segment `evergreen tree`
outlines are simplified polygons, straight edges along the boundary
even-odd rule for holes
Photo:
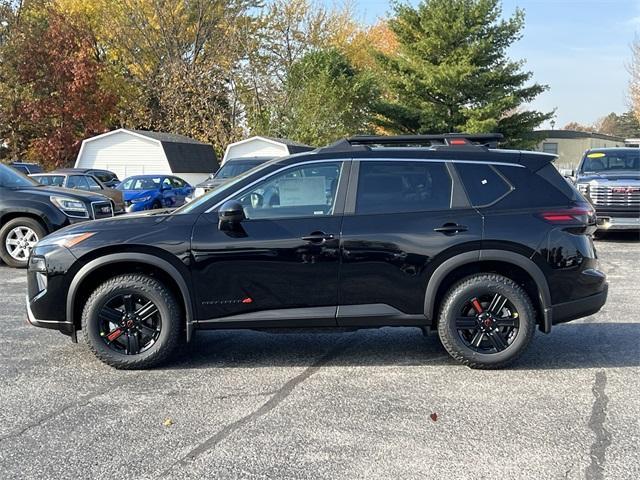
[[[522,70],[523,62],[513,61],[507,57],[507,50],[512,43],[520,38],[524,22],[524,13],[518,9],[510,19],[501,19],[501,0],[423,0],[416,8],[400,4],[396,5],[394,17],[389,21],[390,28],[396,35],[399,45],[398,52],[393,55],[378,54],[377,58],[383,70],[389,93],[376,109],[380,116],[380,126],[393,132],[417,134],[452,132],[499,132],[504,134],[509,146],[529,146],[533,141],[528,137],[532,130],[551,117],[552,113],[524,110],[523,106],[549,87],[535,83],[527,85],[533,74]]]

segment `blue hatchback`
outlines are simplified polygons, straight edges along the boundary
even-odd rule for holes
[[[116,188],[122,191],[127,212],[133,212],[152,209],[169,208],[179,207],[185,203],[185,198],[192,193],[193,188],[183,180],[175,176],[159,175],[140,175],[129,177],[123,180]]]

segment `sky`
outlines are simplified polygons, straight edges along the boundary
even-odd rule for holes
[[[522,59],[526,61],[525,68],[534,73],[533,80],[549,86],[549,90],[541,95],[531,104],[532,108],[547,112],[556,109],[555,128],[560,128],[572,121],[590,125],[600,118],[612,112],[620,114],[629,109],[627,95],[630,76],[626,68],[631,58],[631,44],[636,36],[640,37],[640,0],[503,0],[503,16],[509,16],[519,7],[525,11],[525,27],[522,40],[512,46],[510,53],[511,59]],[[391,2],[380,0],[353,0],[355,12],[359,20],[372,25],[392,12]],[[418,0],[407,0],[412,4],[417,4]],[[327,0],[326,5],[336,4]]]

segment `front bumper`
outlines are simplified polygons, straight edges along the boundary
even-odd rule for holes
[[[608,283],[604,283],[602,291],[593,295],[564,303],[553,305],[550,310],[550,315],[552,320],[552,324],[556,324],[568,322],[580,318],[595,314],[599,311],[606,302],[608,294]]]
[[[128,213],[138,212],[147,210],[150,208],[151,204],[150,202],[138,202],[134,203],[127,203],[125,208],[125,212]]]
[[[44,328],[57,330],[69,336],[75,337],[75,329],[73,324],[69,321],[53,320],[45,320],[36,318],[31,308],[31,304],[28,293],[26,296],[26,310],[28,323],[34,326]]]
[[[620,217],[601,215],[597,215],[597,226],[598,230],[604,230],[608,231],[617,230],[640,230],[640,218],[626,217]]]

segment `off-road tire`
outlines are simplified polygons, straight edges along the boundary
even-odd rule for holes
[[[157,366],[165,362],[171,356],[178,344],[182,333],[183,320],[181,316],[181,310],[171,290],[156,278],[142,274],[124,274],[110,278],[95,289],[85,304],[82,315],[82,330],[85,341],[94,354],[103,362],[117,369],[145,369]],[[155,343],[147,350],[135,355],[128,355],[117,352],[109,348],[101,337],[99,332],[98,311],[114,296],[123,293],[141,294],[152,300],[158,309],[162,323],[160,334]]]
[[[447,293],[439,313],[438,331],[441,342],[449,354],[460,363],[475,369],[496,369],[501,368],[513,362],[522,355],[530,343],[535,333],[536,321],[535,311],[531,301],[525,290],[512,280],[504,276],[496,274],[477,274],[465,278],[453,285]],[[455,327],[455,320],[465,302],[474,297],[489,293],[498,293],[508,298],[518,312],[519,328],[515,339],[505,350],[494,353],[483,353],[477,352],[465,345]]]

